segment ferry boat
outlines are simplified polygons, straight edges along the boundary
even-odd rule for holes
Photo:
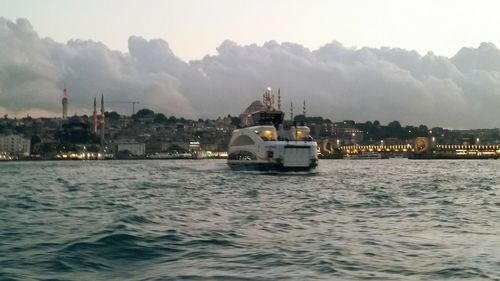
[[[298,125],[292,121],[288,122],[284,122],[284,114],[280,109],[279,95],[278,98],[278,109],[273,108],[274,97],[271,93],[271,89],[269,87],[263,95],[263,103],[257,101],[253,103],[241,117],[243,127],[233,131],[229,146],[227,163],[232,170],[240,170],[277,171],[308,171],[314,169],[318,164],[317,144],[310,135],[310,129],[304,125]]]

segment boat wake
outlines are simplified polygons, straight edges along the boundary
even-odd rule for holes
[[[235,172],[237,172],[242,174],[253,175],[263,175],[284,176],[315,176],[320,174],[320,172],[316,170],[302,171],[277,171],[271,170],[267,171],[251,170],[239,170]]]

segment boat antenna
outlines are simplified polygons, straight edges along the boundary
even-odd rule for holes
[[[277,97],[278,101],[278,110],[282,111],[281,110],[281,99],[280,92],[280,88],[278,88],[278,99]]]
[[[271,89],[272,88],[268,87],[265,92],[263,96],[263,102],[266,108],[269,110],[272,108],[274,96],[271,93]]]

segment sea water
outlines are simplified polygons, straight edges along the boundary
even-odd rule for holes
[[[231,171],[222,160],[10,162],[0,162],[0,280],[439,280],[443,279],[500,280],[500,160],[462,161],[435,160],[399,160],[321,160],[315,173],[248,173]]]

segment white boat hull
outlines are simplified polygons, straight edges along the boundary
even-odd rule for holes
[[[317,146],[316,142],[312,141],[267,141],[258,145],[241,147],[231,149],[229,155],[227,163],[231,169],[238,170],[256,170],[263,171],[267,170],[284,171],[307,171],[313,169],[318,165]]]

